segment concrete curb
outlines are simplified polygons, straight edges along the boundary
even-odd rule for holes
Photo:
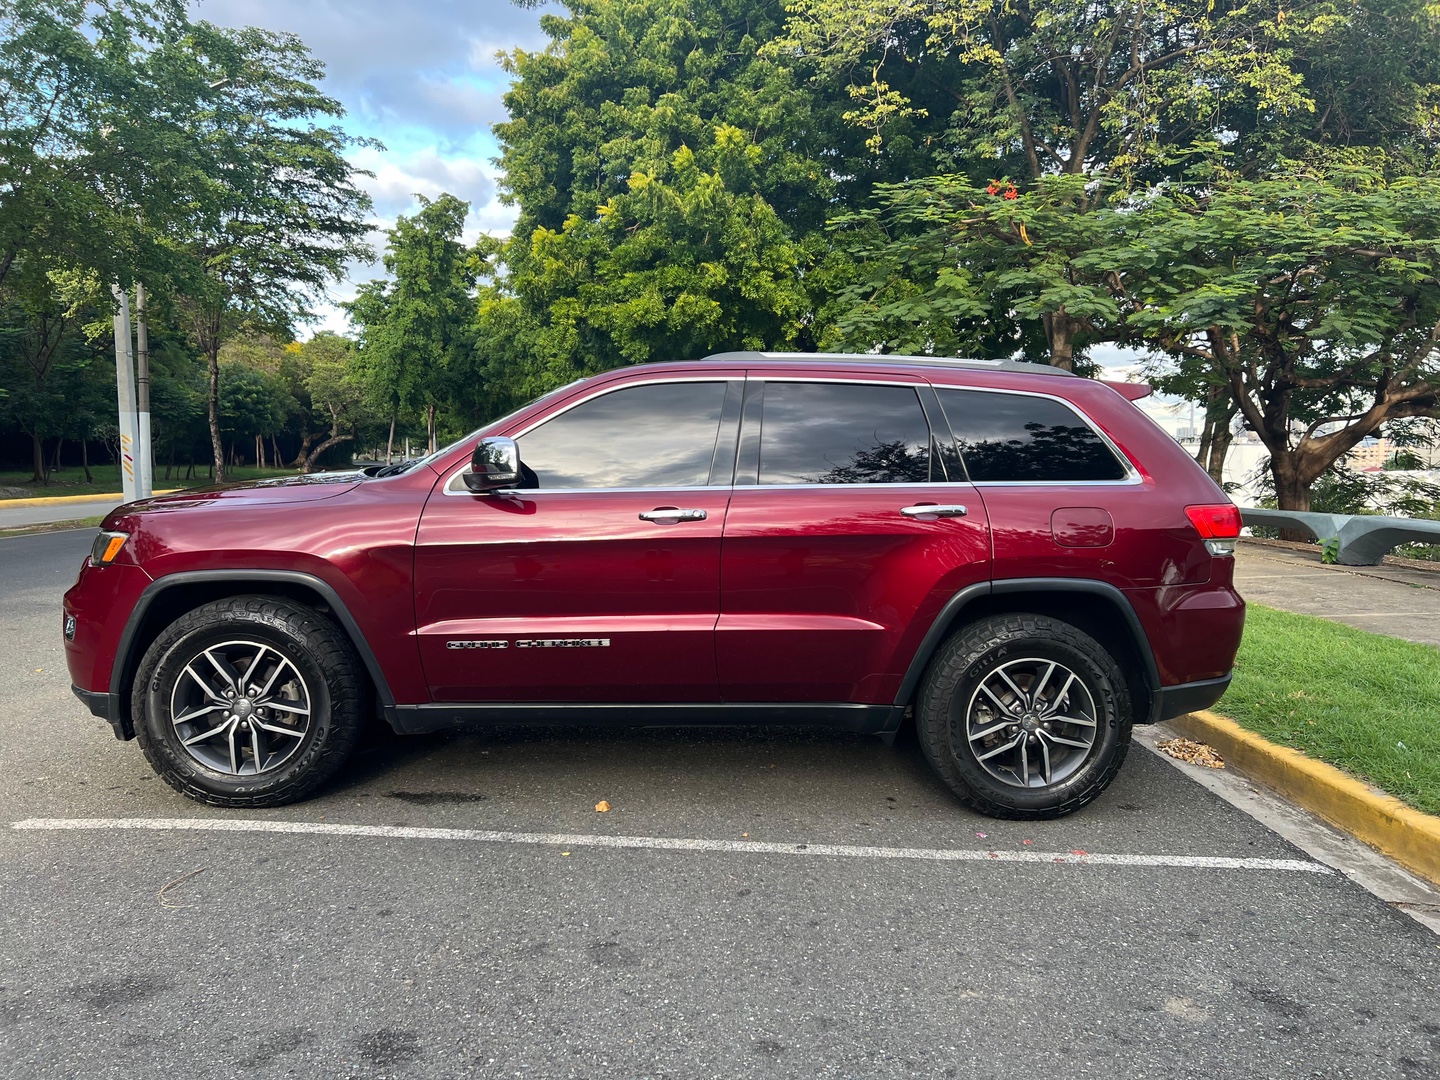
[[[1216,747],[1227,763],[1278,792],[1433,883],[1440,884],[1440,817],[1419,812],[1330,765],[1311,759],[1301,752],[1273,743],[1222,716],[1204,710],[1168,721],[1172,727],[1189,737]]]
[[[124,499],[123,493],[94,494],[67,496],[24,498],[0,500],[0,510],[32,507],[53,506],[74,503],[87,503],[110,502],[123,503]],[[156,496],[173,493],[182,489],[168,489],[154,492]]]

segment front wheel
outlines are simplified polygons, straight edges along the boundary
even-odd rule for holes
[[[941,647],[927,672],[916,708],[917,729],[923,749],[933,768],[966,805],[989,816],[1016,819],[1052,818],[1071,813],[1097,797],[1113,779],[1127,756],[1133,714],[1126,682],[1114,658],[1093,638],[1064,621],[1038,615],[1013,614],[982,619],[955,634]]]
[[[314,610],[277,597],[239,596],[212,602],[181,616],[152,643],[142,659],[131,700],[137,735],[148,762],[173,788],[198,801],[225,807],[254,808],[284,805],[306,797],[334,774],[353,750],[362,727],[364,694],[360,663],[352,644],[334,623]]]

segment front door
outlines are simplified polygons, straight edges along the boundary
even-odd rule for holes
[[[940,412],[927,383],[757,379],[753,374],[747,386],[736,481],[724,532],[721,617],[717,630],[717,654],[722,695],[727,702],[891,703],[896,695],[910,659],[943,603],[968,584],[988,580],[990,544],[984,504],[961,474],[943,418],[935,415],[935,436],[926,414]]]
[[[597,392],[516,434],[522,463],[533,476],[523,489],[477,497],[455,475],[438,485],[422,515],[416,544],[416,604],[421,654],[434,701],[449,703],[598,703],[715,702],[719,700],[713,633],[718,616],[721,533],[728,503],[741,384],[712,378],[645,382]]]

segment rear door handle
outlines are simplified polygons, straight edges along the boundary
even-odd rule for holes
[[[963,517],[968,515],[967,507],[963,505],[945,505],[921,504],[901,508],[900,513],[909,518],[926,517]]]
[[[664,507],[645,512],[640,512],[638,517],[643,520],[666,525],[682,522],[707,520],[707,510],[701,509],[687,509],[668,507]]]

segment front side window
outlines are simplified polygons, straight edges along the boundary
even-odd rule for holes
[[[1107,444],[1069,406],[1052,398],[936,387],[937,392],[972,482],[1045,482],[1056,483],[1123,480],[1127,471]]]
[[[725,381],[646,384],[620,389],[583,402],[535,428],[517,440],[523,466],[535,474],[537,489],[660,488],[706,486],[709,479],[726,391]]]
[[[767,382],[764,391],[760,444],[759,483],[763,485],[800,484],[924,483],[931,479],[930,431],[916,391],[910,387],[839,383]]]

